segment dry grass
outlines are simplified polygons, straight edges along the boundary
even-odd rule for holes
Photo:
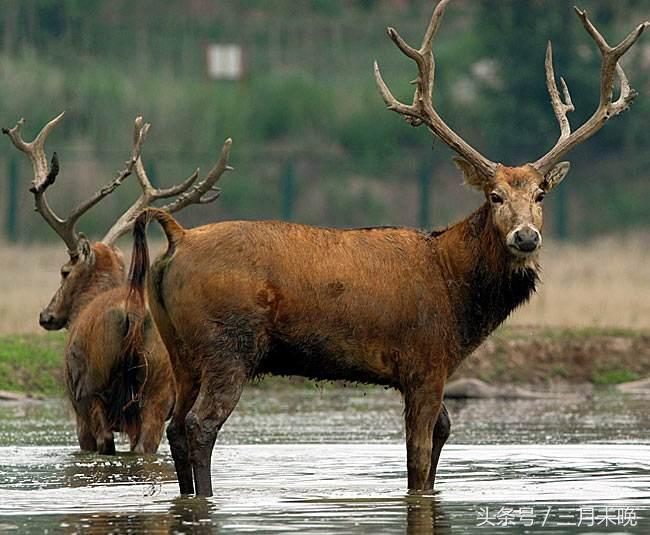
[[[650,330],[650,236],[647,232],[625,237],[617,236],[596,238],[583,245],[572,244],[546,243],[541,257],[542,271],[542,284],[531,302],[515,312],[509,321],[511,325],[529,325],[569,327],[619,327]]]
[[[38,322],[38,313],[48,303],[58,286],[60,277],[59,268],[68,259],[63,245],[42,246],[10,245],[0,242],[0,294],[3,298],[0,302],[0,334],[11,334],[41,332]]]
[[[515,313],[509,321],[511,325],[524,325],[574,327],[619,327],[650,330],[650,235],[637,234],[626,238],[618,237],[599,238],[584,245],[547,243],[541,258],[543,269],[543,284],[534,299]],[[43,246],[15,246],[0,243],[0,293],[3,297],[0,307],[0,334],[40,332],[37,320],[40,309],[47,304],[58,285],[60,265],[67,259],[64,249],[61,245]]]

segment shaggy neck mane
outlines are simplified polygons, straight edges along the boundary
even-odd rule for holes
[[[538,277],[538,264],[534,261],[523,261],[513,256],[506,248],[493,222],[489,205],[485,203],[469,217],[434,238],[438,244],[437,248],[443,274],[445,276],[454,315],[460,359],[466,357],[498,326],[504,321],[513,310],[528,300],[534,292]]]

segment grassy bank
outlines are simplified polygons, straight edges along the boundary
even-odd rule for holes
[[[454,377],[476,377],[490,383],[502,384],[523,383],[544,386],[554,382],[577,383],[592,383],[596,385],[611,385],[650,376],[650,332],[617,328],[535,328],[518,326],[502,327],[460,366]]]
[[[453,378],[474,377],[496,384],[515,383],[545,385],[556,382],[571,383],[592,383],[598,385],[609,385],[650,376],[650,333],[636,330],[583,328],[584,329],[507,327],[499,330],[461,366]],[[65,340],[65,333],[48,333],[0,336],[0,390],[25,393],[34,396],[57,396],[63,394],[63,351]],[[270,378],[257,383],[258,387],[273,388],[280,386],[314,384],[310,381]]]
[[[0,389],[15,392],[22,392],[35,396],[57,396],[63,392],[63,361],[62,357],[65,340],[65,333],[56,332],[43,335],[12,335],[0,337]]]

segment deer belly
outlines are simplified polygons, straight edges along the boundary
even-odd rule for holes
[[[394,386],[398,383],[393,372],[392,358],[380,350],[368,348],[365,352],[356,347],[347,348],[342,344],[313,335],[295,340],[279,337],[273,338],[269,351],[260,363],[257,370],[258,374],[295,375],[320,380],[340,380]]]

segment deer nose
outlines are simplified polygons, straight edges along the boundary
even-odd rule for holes
[[[526,226],[517,230],[514,235],[514,243],[517,248],[518,249],[524,252],[532,252],[540,245],[541,237],[538,231],[532,227]]]
[[[54,317],[51,313],[44,311],[42,311],[39,316],[39,322],[40,326],[46,328],[50,327],[53,323],[54,321]]]

